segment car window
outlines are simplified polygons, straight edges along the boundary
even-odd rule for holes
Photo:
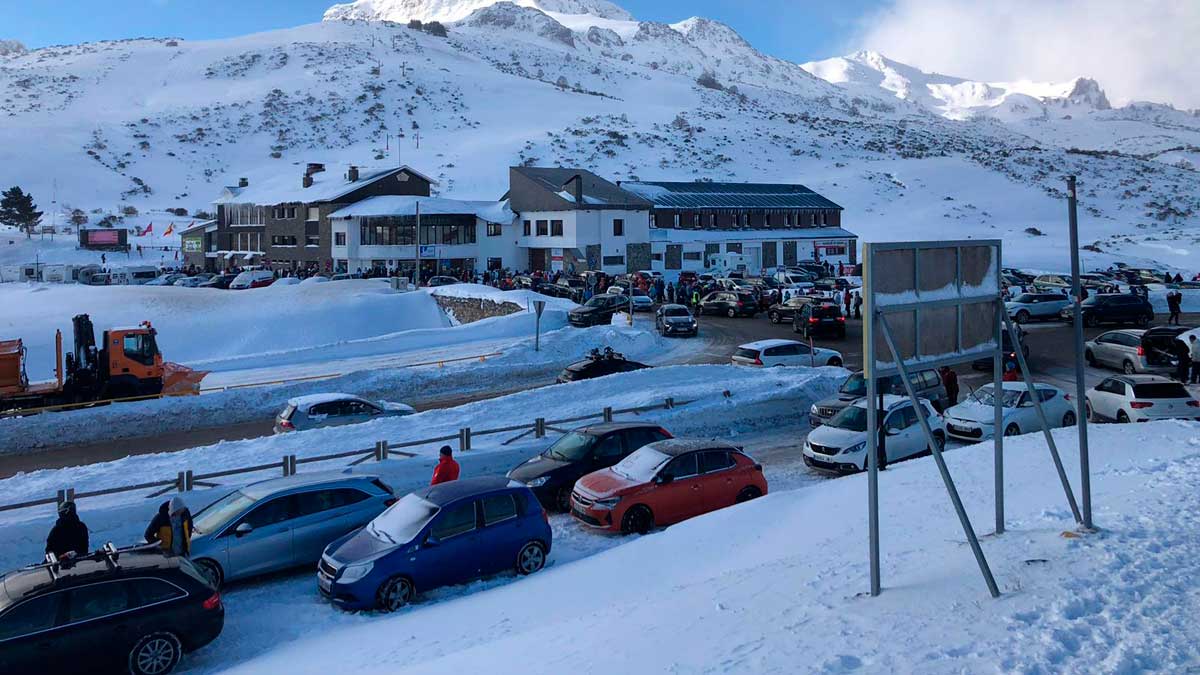
[[[438,539],[447,539],[474,530],[476,526],[475,500],[468,500],[441,512],[435,521],[431,530],[431,534]]]
[[[107,616],[130,609],[132,605],[128,582],[114,581],[73,588],[68,591],[68,602],[67,623],[75,623]]]
[[[293,500],[291,496],[286,496],[273,499],[258,506],[245,516],[241,522],[247,523],[256,529],[286,521],[296,516],[293,507]]]
[[[1135,398],[1144,399],[1186,399],[1192,397],[1183,384],[1176,382],[1162,382],[1160,383],[1154,383],[1136,384],[1133,388]]]
[[[923,372],[924,388],[936,388],[942,384],[940,375],[936,371],[928,370]]]
[[[701,473],[708,473],[725,469],[733,466],[735,462],[728,451],[708,451],[700,453],[699,468]]]
[[[676,479],[684,478],[693,476],[697,474],[697,460],[696,453],[689,453],[684,455],[677,457],[667,464],[662,473],[671,475]]]
[[[1116,333],[1108,333],[1100,336],[1096,339],[1097,342],[1103,344],[1113,344],[1117,343]]]
[[[893,412],[886,418],[885,428],[889,430],[902,430],[908,427],[910,422],[905,415],[903,410],[898,410]],[[910,410],[906,408],[905,410]]]
[[[481,499],[484,522],[485,526],[516,517],[517,513],[516,505],[511,494],[501,494],[488,496]]]
[[[909,406],[904,408],[901,412],[903,415],[905,428],[909,427],[917,423],[917,414],[915,410],[912,406]],[[926,411],[922,410],[923,414]]]
[[[139,578],[130,580],[134,596],[134,606],[143,606],[166,601],[186,595],[186,593],[176,586],[161,579],[149,578]]]
[[[307,414],[310,416],[318,416],[336,414],[335,409],[339,402],[327,402],[314,405],[310,407]]]
[[[1039,400],[1043,402],[1053,400],[1058,394],[1057,390],[1049,389],[1038,389]]]
[[[625,431],[625,440],[626,448],[631,452],[649,444],[668,438],[668,436],[657,429],[641,428],[636,428]]]
[[[301,493],[295,496],[297,516],[304,516],[338,508],[359,502],[367,499],[369,495],[359,490],[347,488],[317,490]]]
[[[613,458],[622,456],[624,454],[623,450],[621,433],[612,433],[603,439],[596,447],[596,458]]]
[[[50,593],[45,595],[30,599],[21,603],[0,617],[0,641],[34,633],[55,627],[63,593]]]

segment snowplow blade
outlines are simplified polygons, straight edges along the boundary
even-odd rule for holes
[[[209,371],[194,370],[185,366],[166,361],[163,365],[163,387],[162,394],[166,396],[199,394],[201,380],[207,375]]]

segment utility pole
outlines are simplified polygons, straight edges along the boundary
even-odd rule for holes
[[[1090,480],[1090,469],[1086,413],[1086,391],[1084,361],[1084,344],[1083,331],[1078,228],[1077,216],[1076,177],[1072,175],[1067,177],[1067,183],[1069,218],[1069,242],[1071,259],[1075,356],[1076,402],[1080,408],[1077,415],[1080,459],[1083,527],[1086,531],[1094,529],[1092,518]]]
[[[416,287],[420,288],[421,267],[421,240],[420,217],[420,203],[418,199],[416,203],[415,246],[416,253],[415,258],[414,283]]]

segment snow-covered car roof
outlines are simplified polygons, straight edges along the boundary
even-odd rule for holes
[[[883,398],[884,404],[884,409],[889,410],[896,406],[909,401],[909,398],[905,395],[889,394],[885,394]],[[865,409],[867,405],[865,396],[854,401],[853,405]],[[919,399],[924,402],[928,402],[925,398]]]
[[[803,344],[795,340],[779,339],[765,339],[740,345],[739,348],[761,350],[773,347],[786,345]]]
[[[1003,390],[1026,391],[1028,390],[1026,383],[1022,381],[1013,382],[1009,381],[1005,381],[1001,383],[1001,387]],[[1059,390],[1059,388],[1050,384],[1039,382],[1034,382],[1034,387],[1041,389],[1050,389]],[[993,383],[987,383],[982,387],[991,387]]]
[[[358,396],[339,392],[306,395],[289,399],[288,404],[302,410],[307,411],[311,406],[323,403],[344,400],[365,400]]]

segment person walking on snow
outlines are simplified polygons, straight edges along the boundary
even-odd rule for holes
[[[1185,384],[1188,383],[1191,365],[1191,350],[1188,343],[1179,338],[1173,341],[1171,351],[1172,355],[1176,360],[1176,369],[1175,378],[1180,382]]]
[[[439,451],[439,461],[433,473],[431,485],[454,481],[459,478],[460,470],[459,464],[452,458],[452,450],[450,446],[444,444]]]
[[[58,517],[47,538],[45,552],[52,553],[59,559],[84,556],[88,553],[89,543],[89,535],[87,527],[78,517],[75,503],[71,501],[66,501],[58,506]]]
[[[171,534],[171,539],[168,551],[170,555],[186,557],[190,555],[190,542],[193,531],[193,526],[191,513],[179,496],[173,496],[169,504],[169,519]]]
[[[1169,316],[1168,325],[1172,324],[1179,325],[1181,308],[1182,296],[1181,292],[1177,290],[1173,290],[1166,296],[1169,312]]]
[[[950,407],[958,403],[959,390],[958,380],[956,372],[947,366],[943,366],[940,370],[943,382],[947,392]]]

